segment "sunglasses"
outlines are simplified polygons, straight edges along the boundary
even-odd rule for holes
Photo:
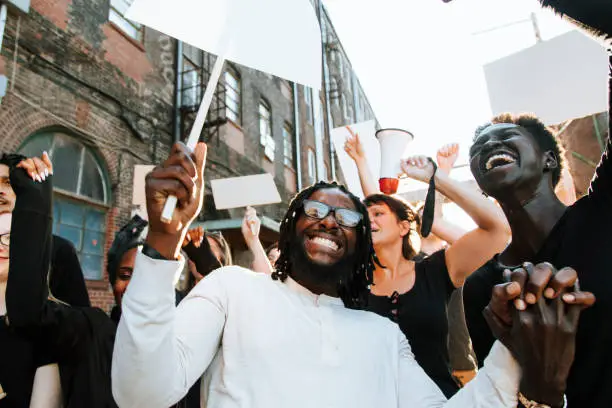
[[[304,200],[303,206],[306,216],[316,219],[321,220],[327,217],[332,212],[337,223],[342,226],[352,228],[356,227],[359,224],[363,217],[359,212],[345,208],[330,206],[321,202],[312,200]]]

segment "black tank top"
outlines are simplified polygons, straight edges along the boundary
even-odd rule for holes
[[[397,322],[409,341],[417,362],[448,398],[455,394],[459,388],[451,375],[448,350],[448,330],[447,307],[450,296],[455,288],[449,276],[445,261],[445,251],[441,250],[426,258],[416,261],[415,270],[416,276],[413,288],[408,292],[401,294],[395,293],[391,296],[378,296],[370,293],[368,310]]]

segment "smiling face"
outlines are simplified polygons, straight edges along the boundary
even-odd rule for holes
[[[5,281],[8,279],[9,267],[9,245],[5,245],[4,243],[0,243],[0,281]],[[9,213],[0,214],[0,235],[10,234],[11,228],[12,215]],[[4,241],[4,239],[1,240]]]
[[[551,152],[542,152],[536,141],[525,128],[512,124],[501,123],[489,126],[476,139],[470,150],[470,165],[472,173],[481,189],[487,194],[498,199],[506,194],[520,189],[529,192],[534,192],[540,184],[546,170],[547,163],[557,165]]]
[[[375,248],[381,248],[384,246],[396,244],[402,241],[403,237],[407,235],[410,231],[410,225],[408,221],[400,221],[396,215],[392,211],[387,204],[380,202],[368,206],[368,212],[371,224],[372,238],[372,242]]]
[[[11,186],[9,176],[9,167],[4,164],[0,164],[0,214],[3,213],[12,212],[15,204],[16,196]]]
[[[324,218],[319,220],[308,216],[302,211],[296,222],[296,234],[297,242],[301,245],[306,258],[312,263],[323,266],[332,266],[353,255],[355,251],[357,238],[355,229],[339,225],[332,211]],[[316,190],[308,199],[334,207],[349,209],[355,211],[356,207],[351,199],[339,189],[335,188]]]

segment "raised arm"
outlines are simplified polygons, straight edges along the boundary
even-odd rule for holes
[[[475,190],[451,179],[442,172],[436,172],[435,177],[436,189],[454,202],[468,214],[477,225],[476,229],[464,235],[446,250],[446,264],[451,280],[456,287],[462,286],[466,277],[481,266],[493,256],[504,248],[510,234],[509,228],[502,210]],[[407,176],[424,182],[429,182],[434,170],[433,166],[425,157],[420,156],[402,160],[402,169]]]
[[[435,207],[434,218],[432,226],[432,233],[450,245],[454,244],[457,240],[467,233],[466,230],[444,218],[443,211],[443,207],[444,197],[436,190],[435,197]],[[455,164],[459,154],[459,145],[455,143],[442,146],[437,152],[436,157],[436,161],[438,165],[438,171],[449,175]]]
[[[344,148],[347,153],[354,161],[357,167],[361,185],[364,196],[367,196],[380,193],[378,182],[370,171],[366,156],[358,134],[353,133],[352,129],[348,126],[346,127],[351,135],[346,141]]]
[[[6,301],[9,323],[12,327],[30,330],[41,326],[50,317],[46,308],[48,294],[47,277],[50,265],[52,220],[51,212],[52,176],[43,174],[45,169],[52,174],[52,168],[48,158],[45,154],[46,165],[41,159],[26,159],[20,165],[28,163],[28,170],[19,167],[11,170],[10,181],[16,196],[15,208],[12,215],[10,246],[10,270],[7,285]],[[40,179],[37,181],[32,178],[33,173]],[[40,175],[41,171],[46,180],[45,182]],[[36,165],[40,166],[42,170],[36,170]]]
[[[246,243],[253,256],[252,269],[253,271],[262,273],[271,274],[273,270],[272,266],[267,256],[259,237],[261,225],[261,221],[258,217],[255,209],[247,206],[241,227],[241,230]]]
[[[222,273],[213,273],[197,285],[179,307],[175,309],[174,277],[181,268],[180,249],[190,224],[200,211],[203,200],[203,182],[206,151],[206,145],[200,142],[192,154],[181,142],[173,146],[170,157],[147,176],[146,183],[147,211],[150,224],[143,251],[137,255],[133,277],[123,299],[121,320],[117,332],[113,355],[112,374],[113,394],[118,405],[132,408],[170,406],[182,398],[199,376],[203,374],[217,351],[223,331],[227,307],[226,293],[221,282]],[[170,223],[164,223],[160,219],[164,204],[169,194],[178,197],[178,204]]]

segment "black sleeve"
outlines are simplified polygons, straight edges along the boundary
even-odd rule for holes
[[[197,270],[201,275],[205,276],[214,270],[218,269],[222,266],[219,261],[215,256],[206,237],[205,236],[199,248],[198,248],[191,242],[182,249],[188,256],[191,261],[195,264]]]
[[[53,235],[52,240],[52,249],[51,270],[49,278],[49,284],[51,292],[56,298],[72,306],[88,307],[91,306],[83,274],[76,250],[71,242],[59,236]]]
[[[543,6],[549,7],[553,9],[559,14],[564,15],[592,33],[597,37],[602,37],[608,47],[608,51],[612,53],[612,1],[608,0],[540,0]],[[610,157],[612,153],[612,147],[610,137],[608,137],[605,150],[598,166],[589,190],[589,197],[604,197],[612,201],[612,163]],[[612,75],[609,83],[609,115],[612,107]],[[612,74],[612,56],[610,59],[610,69]],[[610,122],[608,135],[610,136]]]
[[[23,169],[14,169],[10,175],[11,184],[16,194],[16,204],[13,212],[11,229],[9,274],[6,295],[7,314],[9,325],[18,330],[43,336],[56,353],[67,355],[79,339],[80,334],[87,332],[87,319],[79,309],[70,307],[48,300],[47,276],[50,266],[52,215],[51,207],[52,175],[46,182],[38,183],[32,181]]]
[[[445,249],[442,249],[425,258],[419,262],[424,274],[425,279],[430,283],[428,284],[435,287],[437,291],[442,291],[445,295],[447,303],[455,289],[456,289],[450,277],[446,264]]]
[[[448,324],[449,328],[448,345],[448,349],[451,367],[454,370],[463,370],[467,371],[477,368],[476,362],[468,331],[466,324],[463,300],[463,288],[457,288],[452,294],[448,304]]]
[[[503,274],[502,270],[496,267],[495,261],[489,261],[467,278],[463,287],[463,295],[464,309],[466,324],[479,367],[483,366],[484,360],[489,353],[495,339],[482,312],[490,301],[494,286],[503,282]]]

